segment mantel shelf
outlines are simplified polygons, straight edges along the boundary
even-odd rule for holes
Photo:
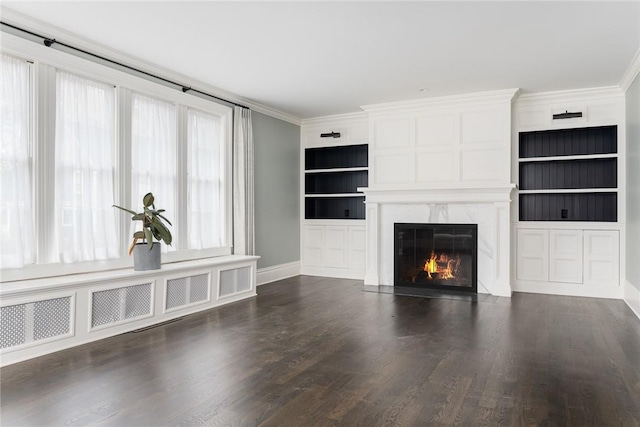
[[[372,188],[359,188],[357,189],[365,194],[367,203],[452,203],[478,203],[511,202],[511,192],[516,188],[516,184],[484,185],[462,185],[458,184],[435,187]]]

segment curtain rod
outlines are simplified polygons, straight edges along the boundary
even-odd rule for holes
[[[65,47],[99,59],[139,73],[167,83],[181,87],[182,93],[193,92],[219,100],[243,108],[250,109],[250,108],[238,103],[210,94],[176,82],[153,74],[99,55],[64,43],[41,35],[17,26],[0,21],[0,24],[42,39],[45,46],[50,47],[54,44],[58,44]]]

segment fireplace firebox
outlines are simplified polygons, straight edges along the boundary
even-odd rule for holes
[[[477,224],[431,224],[409,223],[394,223],[394,230],[395,241],[394,252],[395,263],[394,270],[394,281],[396,286],[405,286],[431,289],[460,291],[473,293],[477,293]]]

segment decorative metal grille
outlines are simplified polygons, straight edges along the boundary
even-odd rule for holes
[[[24,304],[0,307],[0,329],[1,333],[0,340],[0,347],[3,348],[11,347],[25,343],[25,318],[26,304]]]
[[[71,312],[70,314],[71,304],[71,297],[60,298],[42,301],[34,303],[34,340],[39,340],[66,334],[70,333]]]
[[[126,299],[125,306],[125,318],[129,319],[149,314],[151,313],[151,284],[145,284],[141,285],[133,286],[125,288]]]
[[[246,291],[251,288],[251,267],[243,267],[238,269],[237,270],[237,278],[236,287],[238,292]]]
[[[169,309],[181,306],[186,304],[187,292],[188,278],[180,278],[178,279],[172,279],[167,281],[166,309]]]
[[[3,307],[0,308],[0,348],[7,348],[31,342],[68,334],[71,330],[71,297],[59,298]]]
[[[224,296],[249,290],[251,287],[251,267],[242,267],[236,269],[221,271],[220,274],[220,296]]]
[[[220,296],[224,296],[229,295],[235,293],[235,270],[226,270],[220,272],[220,276],[219,293]]]
[[[92,295],[92,326],[94,327],[106,324],[115,323],[127,319],[143,316],[151,313],[151,283],[95,292]]]
[[[208,293],[209,285],[208,274],[203,274],[190,277],[190,295],[189,302],[191,303],[208,300]]]

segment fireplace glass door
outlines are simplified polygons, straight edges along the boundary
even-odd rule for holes
[[[407,286],[434,289],[463,291],[477,293],[477,224],[419,224],[395,223],[394,227],[395,241],[394,255],[395,261],[394,275],[396,286]]]

